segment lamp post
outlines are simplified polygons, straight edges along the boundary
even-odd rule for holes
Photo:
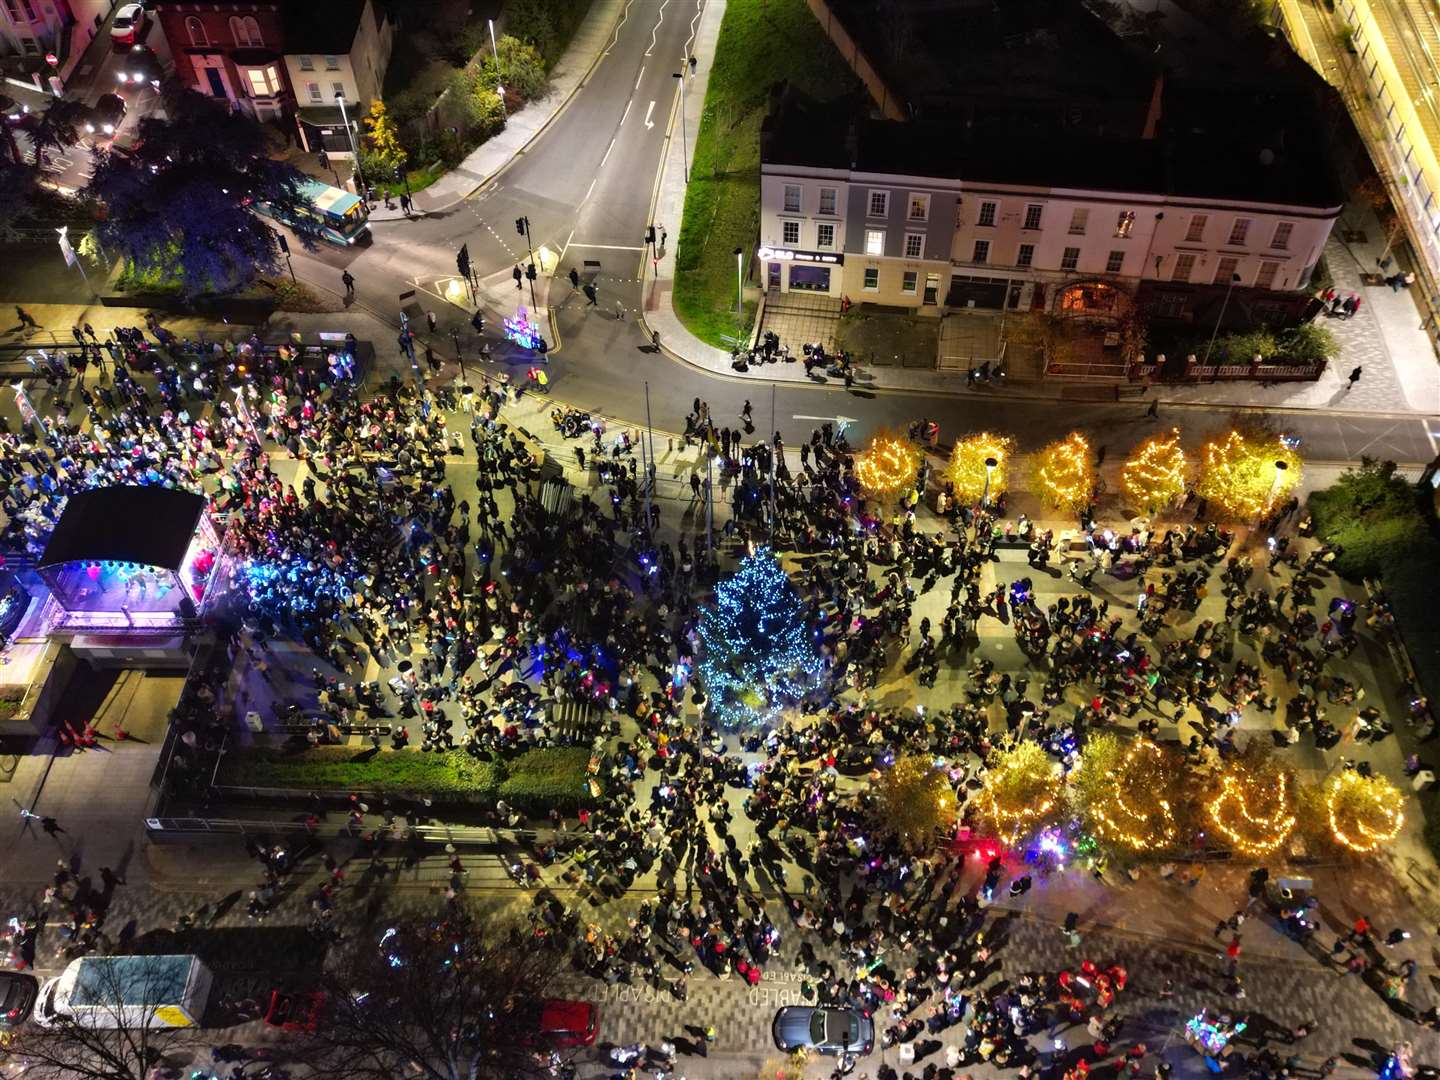
[[[737,347],[743,318],[743,249],[737,246],[734,251],[737,261]]]
[[[679,81],[682,136],[682,168],[684,180],[688,185],[688,155],[686,146],[687,142],[685,111],[685,76],[683,71],[678,73],[672,73],[673,77]]]
[[[91,286],[81,260],[74,250],[68,238],[68,226],[57,227],[59,245],[67,264],[74,265],[78,270],[87,288],[94,296],[95,292]]]
[[[493,21],[493,19],[487,19],[489,34],[492,44],[492,52],[495,60],[497,80],[497,93],[499,97],[502,110],[502,119],[507,118],[504,100],[504,89],[501,79],[501,67]]]
[[[985,471],[986,469],[984,488],[982,496],[982,508],[988,507],[988,495],[994,470],[998,465],[998,460],[992,456],[987,456],[984,460]]]
[[[351,147],[355,165],[355,173],[359,195],[363,201],[365,197],[365,186],[358,148],[358,144],[348,118],[344,91],[336,91],[335,98],[342,113],[342,121],[346,130],[348,140]]]
[[[1213,331],[1206,350],[1204,363],[1209,364],[1213,348],[1234,286],[1240,279],[1239,274],[1232,272]],[[1218,364],[1212,372],[1211,383],[1218,381]]]

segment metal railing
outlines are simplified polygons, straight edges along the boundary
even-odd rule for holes
[[[180,818],[146,817],[145,826],[150,837],[157,840],[202,837],[300,835],[326,839],[356,837],[371,831],[371,827],[352,828],[348,825],[321,822],[313,826],[303,821],[228,819],[189,817]],[[491,847],[506,845],[534,844],[539,838],[538,831],[526,829],[501,829],[486,827],[415,825],[404,828],[405,838],[428,844]],[[384,826],[376,826],[374,831],[384,831]]]

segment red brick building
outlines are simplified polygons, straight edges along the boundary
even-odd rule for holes
[[[156,0],[154,15],[172,50],[177,77],[186,85],[211,97],[226,100],[260,120],[281,119],[293,110],[294,96],[288,84],[283,56],[285,29],[281,2],[238,2],[234,0],[209,0],[203,4],[189,0]]]

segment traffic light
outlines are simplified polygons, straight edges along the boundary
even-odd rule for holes
[[[471,263],[468,253],[468,244],[463,244],[457,255],[457,268],[461,276],[468,280],[470,276]]]
[[[526,268],[525,275],[532,282],[537,279],[537,273],[535,263],[529,263]]]
[[[522,236],[526,235],[526,228],[528,223],[525,217],[517,217],[516,222],[515,221],[517,233]]]
[[[655,225],[650,225],[647,229],[645,239],[645,243],[654,246],[657,239]]]

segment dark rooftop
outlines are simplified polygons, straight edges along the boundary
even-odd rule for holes
[[[191,492],[156,486],[116,486],[79,491],[69,497],[38,565],[44,567],[68,563],[116,561],[179,570],[206,504],[205,497]]]
[[[349,53],[366,6],[366,0],[282,0],[285,29],[285,51],[289,54],[303,53],[342,55]]]

